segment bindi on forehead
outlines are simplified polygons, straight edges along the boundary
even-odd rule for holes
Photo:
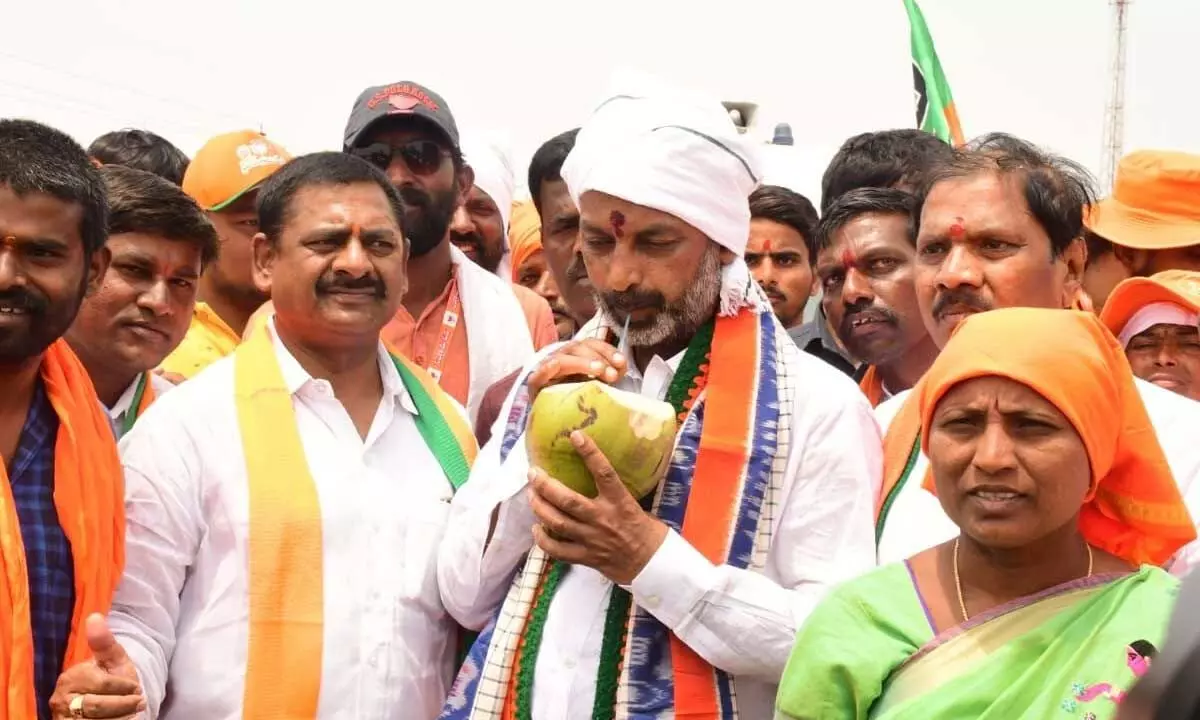
[[[624,227],[626,223],[626,218],[619,210],[613,210],[610,214],[609,219],[613,234],[617,238],[624,238]]]
[[[949,236],[953,239],[961,239],[965,237],[966,233],[965,223],[962,217],[955,217],[949,227],[948,232]]]
[[[356,222],[352,222],[350,225],[350,238],[356,238],[361,237],[361,233],[362,229],[360,223]]]

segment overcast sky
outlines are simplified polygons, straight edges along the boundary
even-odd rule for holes
[[[820,172],[837,146],[851,133],[914,124],[908,29],[901,0],[606,0],[602,3],[567,0],[462,0],[458,3],[349,0],[306,5],[280,0],[204,0],[190,4],[147,0],[6,1],[0,59],[0,115],[29,117],[58,126],[85,144],[104,131],[135,125],[163,134],[190,154],[211,134],[259,125],[294,152],[340,148],[343,124],[356,94],[365,86],[403,80],[419,81],[444,94],[465,132],[485,132],[507,136],[521,178],[528,157],[543,139],[583,121],[616,64],[637,66],[711,91],[725,100],[758,102],[763,122],[789,121],[798,145],[774,175],[816,198]],[[1111,9],[1107,0],[920,0],[969,136],[992,130],[1012,132],[1070,155],[1095,171],[1100,165],[1112,43]],[[1125,150],[1151,147],[1200,151],[1200,0],[1134,0],[1130,12]]]

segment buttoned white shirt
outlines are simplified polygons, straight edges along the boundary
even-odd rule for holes
[[[322,512],[324,636],[318,719],[423,720],[436,718],[452,678],[457,630],[440,601],[436,577],[436,552],[450,508],[451,486],[414,425],[415,407],[383,345],[378,350],[384,393],[364,442],[328,381],[311,377],[276,338],[276,356],[293,402],[296,421]],[[246,462],[234,399],[234,357],[221,360],[154,403],[120,445],[126,484],[127,538],[126,569],[110,615],[112,629],[140,672],[151,717],[187,720],[241,720],[248,646],[248,500]]]
[[[1200,441],[1197,432],[1200,427],[1200,403],[1136,378],[1135,383],[1176,481],[1194,522],[1200,521]],[[880,564],[900,561],[957,536],[960,530],[945,513],[936,497],[921,486],[928,469],[928,459],[922,450],[904,485],[898,492],[886,518],[879,547]],[[876,416],[885,432],[912,391],[904,391],[876,407]],[[1200,542],[1193,542],[1180,551],[1170,569],[1175,574],[1184,575],[1200,561]]]
[[[859,575],[874,566],[873,508],[882,468],[881,436],[865,397],[847,376],[790,345],[778,349],[789,365],[793,384],[790,446],[771,547],[762,573],[714,565],[673,530],[629,588],[634,599],[707,661],[734,676],[742,718],[771,718],[775,693],[798,627],[833,584]],[[467,627],[483,627],[504,599],[513,573],[532,544],[531,529],[535,521],[526,494],[528,459],[521,437],[504,464],[498,460],[502,432],[497,432],[476,461],[470,482],[455,497],[437,571],[446,608]],[[613,584],[591,568],[574,565],[562,580],[548,614],[534,675],[533,720],[560,720],[591,717],[606,608]],[[642,375],[633,369],[617,386],[663,400],[682,356],[666,360],[655,357]],[[489,543],[487,539],[493,512],[498,511],[496,527]]]
[[[122,437],[122,428],[127,416],[131,411],[136,412],[132,405],[141,376],[139,375],[125,390],[111,408],[106,408],[117,439]],[[152,372],[147,373],[151,389],[155,392],[156,400],[170,390],[174,389],[175,385],[169,381]]]

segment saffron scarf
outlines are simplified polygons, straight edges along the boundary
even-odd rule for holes
[[[955,385],[975,378],[991,376],[1004,377],[1027,386],[1053,404],[1069,420],[1085,446],[1092,472],[1092,486],[1079,515],[1080,531],[1090,544],[1134,564],[1166,564],[1177,550],[1196,538],[1196,531],[1134,382],[1133,374],[1121,346],[1095,315],[1084,311],[1025,308],[1007,308],[971,316],[960,323],[950,341],[904,403],[885,437],[885,466],[882,508],[888,507],[911,470],[915,452],[928,449],[928,435],[936,405]],[[932,470],[925,473],[923,488],[934,493]],[[900,460],[908,456],[907,473]]]
[[[881,377],[875,365],[870,365],[867,369],[859,383],[859,386],[868,399],[873,408],[878,406],[885,399],[885,395]]]
[[[788,372],[780,357],[788,341],[769,310],[746,308],[731,317],[719,316],[710,330],[698,332],[684,356],[667,396],[683,415],[672,464],[650,510],[715,564],[761,570],[765,560],[786,462],[791,410]],[[731,720],[738,717],[733,677],[707,663],[646,611],[632,603],[629,593],[613,586],[606,617],[592,718],[687,718],[691,720]],[[484,629],[463,666],[440,717],[446,720],[528,719],[534,690],[532,680],[537,648],[554,591],[571,566],[552,560],[535,546],[518,575],[496,619]],[[527,371],[519,383],[501,445],[502,463],[525,430],[530,404]],[[595,336],[595,328],[589,325],[580,336]]]
[[[246,718],[292,720],[316,717],[321,683],[323,635],[323,586],[322,519],[317,490],[306,461],[291,396],[284,381],[269,328],[248,337],[235,352],[235,401],[247,466],[249,501],[249,638],[243,713]],[[418,411],[414,419],[420,433],[455,490],[465,483],[477,450],[470,427],[434,381],[420,368],[391,354],[403,382]]]
[[[108,416],[97,399],[88,373],[62,338],[44,352],[40,373],[50,402],[60,422],[54,448],[54,499],[57,516],[72,549],[75,601],[63,667],[68,668],[92,656],[83,630],[85,617],[93,613],[107,614],[123,571],[125,527],[123,475]],[[4,566],[0,596],[0,667],[6,687],[2,718],[37,718],[33,663],[34,655],[31,623],[28,573],[19,522],[6,469],[0,466],[4,476],[0,513],[0,553]]]

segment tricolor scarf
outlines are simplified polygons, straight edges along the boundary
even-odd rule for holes
[[[297,720],[316,717],[321,683],[323,632],[323,586],[322,517],[316,488],[307,464],[292,401],[276,357],[271,331],[254,332],[234,353],[235,401],[247,467],[249,499],[249,634],[243,716],[260,720]],[[465,483],[477,450],[471,429],[445,394],[425,371],[399,356],[390,355],[418,412],[414,419],[420,433],[455,490]]]
[[[120,430],[120,437],[126,435],[133,427],[136,422],[155,400],[157,394],[153,386],[149,372],[143,372],[138,379],[134,394],[129,408],[122,419],[122,426]]]
[[[759,571],[764,567],[785,473],[791,422],[790,379],[782,356],[790,341],[768,308],[745,307],[732,316],[719,316],[710,330],[699,332],[687,351],[668,393],[683,417],[672,464],[654,497],[651,512],[715,563]],[[644,609],[632,603],[628,592],[614,586],[609,599],[592,717],[618,720],[670,718],[731,720],[739,717],[733,677],[707,663]],[[560,579],[571,569],[533,548],[495,619],[484,629],[463,666],[440,717],[445,720],[527,720],[531,714],[533,669],[546,615]],[[515,392],[501,446],[502,463],[526,428],[530,403],[527,369]],[[597,337],[604,331],[595,320],[581,331],[580,337]]]
[[[125,521],[123,476],[109,417],[97,400],[90,377],[65,340],[59,339],[44,352],[40,373],[50,403],[60,423],[54,445],[54,507],[71,548],[74,573],[74,605],[63,667],[68,668],[92,657],[84,630],[85,618],[92,613],[107,614],[124,566]],[[0,466],[0,560],[3,564],[0,592],[0,679],[3,683],[4,699],[0,701],[0,718],[12,720],[37,718],[34,685],[34,654],[30,612],[29,573],[11,487],[4,466]]]

